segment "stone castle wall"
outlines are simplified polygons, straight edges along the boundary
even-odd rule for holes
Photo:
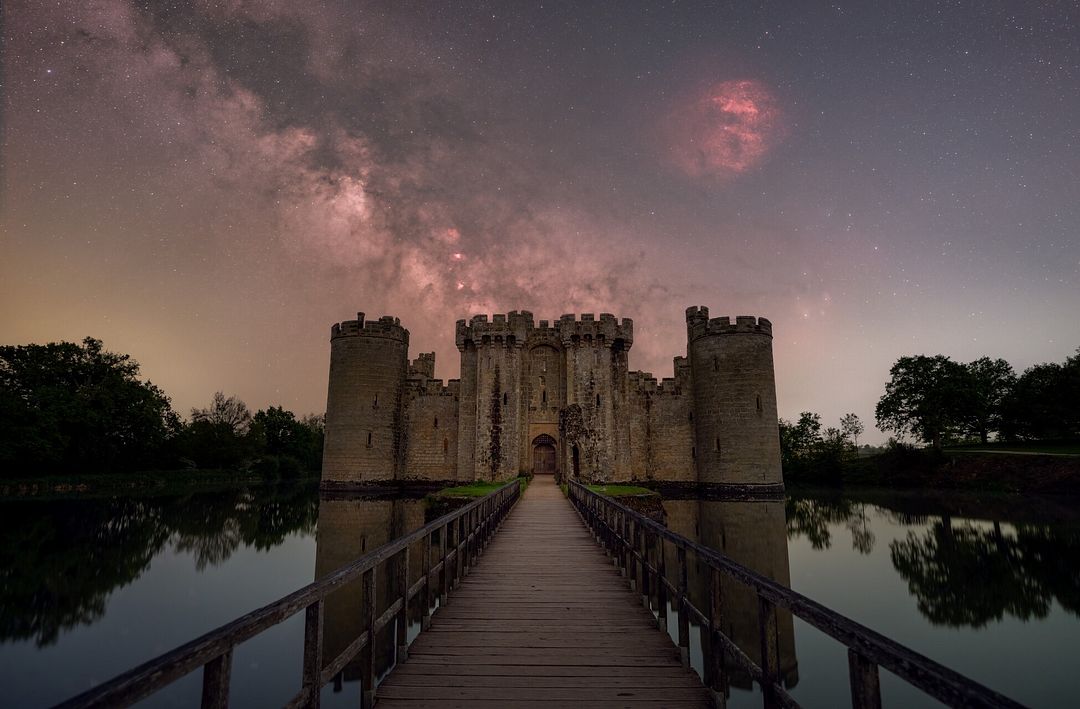
[[[628,353],[633,341],[633,321],[606,314],[565,315],[555,321],[535,321],[529,311],[474,317],[456,324],[456,342],[461,358],[461,380],[436,380],[434,353],[423,353],[408,363],[408,334],[394,318],[348,321],[333,327],[323,479],[328,486],[403,481],[504,480],[529,471],[554,447],[554,467],[558,475],[599,482],[654,481],[782,488],[769,320],[749,317],[710,319],[706,308],[687,309],[688,356],[674,358],[674,376],[657,381],[650,373],[628,371]]]
[[[402,477],[406,480],[425,481],[452,481],[457,479],[458,462],[459,410],[459,380],[451,380],[446,387],[441,380],[428,378],[434,370],[434,357],[430,356],[430,369],[411,372],[407,383],[406,422],[406,454]]]

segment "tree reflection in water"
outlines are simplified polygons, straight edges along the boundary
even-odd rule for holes
[[[871,554],[875,541],[875,536],[870,528],[866,505],[845,498],[817,499],[789,497],[786,503],[787,535],[789,539],[806,536],[815,550],[831,548],[832,541],[829,524],[844,524],[851,533],[853,548],[861,554]]]
[[[932,622],[940,625],[981,627],[1008,614],[1022,620],[1047,617],[1055,598],[1069,613],[1080,614],[1080,534],[1076,529],[1063,532],[1044,526],[1022,525],[1005,532],[997,521],[988,528],[968,521],[955,523],[948,517],[937,519],[922,535],[910,531],[905,540],[890,543],[891,561],[917,600],[920,612]]]
[[[169,544],[174,551],[193,554],[197,570],[225,562],[242,544],[265,550],[280,544],[291,532],[314,532],[318,502],[317,491],[311,484],[241,488],[176,496],[16,501],[0,502],[0,641],[33,639],[40,648],[55,643],[61,631],[94,622],[103,616],[107,599],[114,590],[135,581],[147,569],[152,559]]]
[[[790,496],[786,503],[787,533],[789,540],[804,536],[815,550],[830,549],[834,527],[842,524],[851,532],[853,548],[861,554],[871,554],[876,540],[870,523],[874,516],[900,526],[929,525],[924,531],[908,531],[905,539],[892,540],[888,546],[893,567],[906,582],[921,614],[935,625],[978,628],[1009,615],[1022,620],[1046,618],[1055,599],[1068,613],[1080,614],[1080,516],[1061,517],[1060,510],[1054,510],[1055,524],[1033,522],[1043,517],[1038,500],[991,500],[980,513],[980,505],[968,498],[953,506],[934,499],[921,506],[915,497],[898,498],[890,504],[871,504],[837,496]],[[1010,523],[1003,511],[1015,506],[1016,522]],[[953,519],[953,507],[963,507],[964,519]],[[938,514],[923,514],[920,506]]]

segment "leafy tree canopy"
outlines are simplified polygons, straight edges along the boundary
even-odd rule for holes
[[[128,356],[105,351],[101,341],[87,337],[81,345],[69,342],[0,347],[0,462],[14,474],[31,467],[33,473],[71,469],[124,470],[149,463],[180,424],[167,396],[154,384],[138,380],[139,365]]]
[[[963,421],[971,391],[966,367],[943,355],[929,356],[920,355],[901,357],[890,370],[890,379],[886,386],[886,393],[878,402],[875,413],[878,428],[884,431],[893,431],[902,436],[910,434],[939,449],[943,434],[957,427]]]

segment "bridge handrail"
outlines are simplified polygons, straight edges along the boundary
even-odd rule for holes
[[[441,602],[467,569],[520,495],[520,481],[516,479],[486,495],[376,549],[320,579],[57,705],[57,709],[129,706],[203,666],[202,708],[227,707],[233,647],[305,610],[304,656],[301,689],[286,706],[318,706],[320,689],[329,682],[362,650],[361,676],[365,706],[373,705],[375,693],[373,637],[397,617],[396,643],[399,655],[407,650],[407,615],[410,600],[426,590],[421,606],[423,630],[427,628],[434,589],[431,576],[442,580]],[[364,630],[340,655],[324,665],[322,654],[324,603],[330,593],[361,578],[365,589]],[[375,579],[377,567],[397,558],[398,587],[403,591],[380,616],[376,616]],[[424,569],[421,579],[411,586],[408,582],[409,546],[424,541]],[[439,562],[432,565],[432,535],[439,532]]]
[[[689,615],[694,615],[710,633],[713,647],[721,643],[762,687],[764,706],[800,706],[779,684],[779,663],[776,647],[776,607],[782,607],[847,647],[853,707],[857,709],[881,707],[878,666],[950,706],[967,707],[1019,708],[1020,704],[737,562],[717,551],[667,529],[664,525],[575,481],[568,481],[568,496],[588,524],[644,594],[655,584],[662,625],[666,622],[666,591],[677,594],[674,602],[679,620],[679,646],[687,654],[689,646]],[[758,597],[762,656],[758,665],[721,631],[720,572],[753,589]],[[710,608],[705,612],[691,604],[687,590],[686,555],[688,551],[713,570],[710,583]],[[720,690],[722,653],[714,652],[712,658],[706,658],[706,682],[714,692]],[[666,578],[664,540],[676,547],[679,584],[673,584]],[[650,549],[657,563],[649,563]]]

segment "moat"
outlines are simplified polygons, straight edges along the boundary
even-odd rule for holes
[[[280,486],[154,497],[2,501],[0,511],[4,553],[0,605],[0,683],[11,706],[48,706],[295,589],[351,559],[423,524],[430,512],[423,499],[320,497],[314,486]],[[1080,509],[1075,500],[946,494],[900,495],[890,492],[843,495],[828,491],[790,490],[786,501],[758,502],[670,499],[652,505],[674,531],[689,536],[988,686],[1031,706],[1057,706],[1071,701],[1074,648],[1080,645]],[[302,618],[297,618],[237,648],[232,699],[236,706],[275,706],[292,695],[301,662]],[[782,670],[792,695],[805,705],[825,707],[848,702],[844,649],[804,623],[781,623]],[[752,614],[735,588],[726,594],[733,638],[752,651]],[[185,706],[198,701],[199,681],[193,675],[148,700],[146,706]],[[883,699],[891,706],[927,706],[927,698],[883,672]],[[356,706],[358,692],[347,668],[343,680],[324,689],[325,706]],[[328,608],[328,623],[345,635],[355,621],[347,588]],[[760,700],[732,673],[730,706],[760,706]],[[692,642],[692,662],[701,667],[700,643]],[[338,642],[331,630],[326,643]]]

